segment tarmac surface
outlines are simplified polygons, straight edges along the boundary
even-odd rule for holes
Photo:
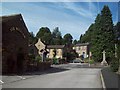
[[[28,74],[21,76],[3,76],[2,82],[3,81],[4,83],[2,84],[2,88],[102,88],[101,80],[100,78],[100,74],[101,68],[83,68],[85,65],[85,67],[89,64],[73,63],[69,63],[71,64],[54,65],[52,65],[52,68],[44,72],[36,72]]]

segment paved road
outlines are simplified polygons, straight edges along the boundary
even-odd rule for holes
[[[52,66],[55,67],[51,69],[47,72],[41,75],[35,75],[35,76],[31,78],[18,81],[11,83],[9,83],[3,84],[3,88],[102,88],[100,77],[100,69],[98,68],[77,68],[82,66],[79,64],[65,64],[67,65],[62,65],[54,66],[56,65]]]

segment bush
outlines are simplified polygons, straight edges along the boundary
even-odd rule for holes
[[[29,54],[28,56],[31,61],[35,60],[35,55],[33,54]]]
[[[113,72],[117,72],[119,67],[119,59],[114,57],[111,62],[110,65],[111,69]]]
[[[58,61],[58,59],[57,58],[53,58],[53,64],[59,64]]]
[[[35,61],[40,62],[42,62],[42,57],[38,55],[38,56],[35,57]]]
[[[45,60],[46,62],[50,62],[53,61],[49,58],[46,58]]]
[[[94,63],[94,60],[90,60],[89,63],[92,64]]]

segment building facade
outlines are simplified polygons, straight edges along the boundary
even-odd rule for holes
[[[38,41],[35,45],[37,47],[39,55],[43,56],[42,55],[43,53],[47,53],[46,56],[46,57],[51,59],[52,58],[54,57],[54,54],[56,58],[61,58],[62,59],[63,58],[63,54],[65,45],[45,45],[39,38]],[[56,56],[55,54],[56,52]]]
[[[64,48],[65,48],[65,45],[49,45],[47,46],[47,50],[49,53],[47,55],[48,58],[53,58],[54,57],[62,59],[63,58]],[[56,54],[55,53],[56,53]],[[55,55],[55,56],[54,56]]]
[[[87,58],[89,54],[89,43],[79,43],[81,44],[77,44],[73,46],[73,49],[78,53],[79,57],[83,56],[81,57],[86,58]]]
[[[28,41],[29,33],[27,28],[25,24],[21,14],[17,14],[17,15],[4,16],[0,17],[1,19],[1,21],[0,21],[2,25],[2,72],[3,74],[16,73],[21,73],[25,71],[27,67],[26,66],[27,59],[28,53]]]

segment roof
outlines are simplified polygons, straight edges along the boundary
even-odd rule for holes
[[[88,43],[80,43],[78,44],[74,45],[76,46],[88,46],[90,44]]]
[[[22,19],[22,15],[20,14],[12,14],[14,15],[10,15],[0,16],[0,22],[7,21],[16,17],[16,18],[21,17]]]
[[[21,30],[17,30],[25,37],[26,35],[28,38],[29,33],[30,34],[27,27],[21,14],[14,14],[12,15],[0,16],[0,25],[2,22],[3,26],[3,28],[1,29],[3,30],[7,30],[7,29],[2,29],[4,28],[7,28],[5,27],[4,26],[4,24],[8,26],[7,27],[10,27],[11,28],[12,27],[16,28],[17,27]]]
[[[50,49],[61,49],[65,47],[65,45],[47,45],[47,47],[45,48]]]

